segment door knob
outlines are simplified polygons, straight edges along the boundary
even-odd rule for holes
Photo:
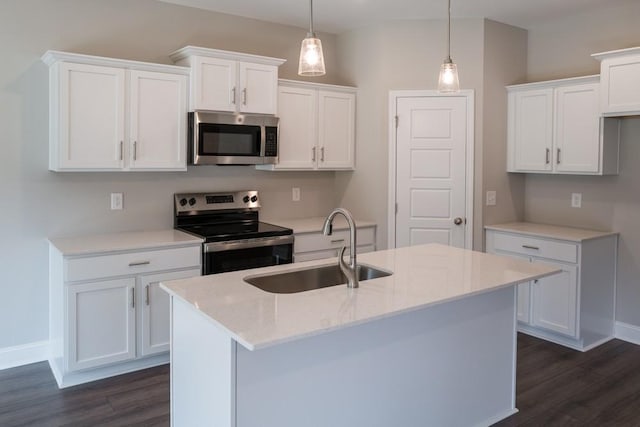
[[[455,225],[461,225],[463,223],[463,219],[459,217],[456,217],[453,222],[454,222]]]

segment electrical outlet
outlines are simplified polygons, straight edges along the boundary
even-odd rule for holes
[[[489,206],[495,206],[496,204],[496,191],[492,191],[494,190],[490,191],[487,191],[486,194],[486,205]]]
[[[292,201],[300,201],[301,197],[301,193],[300,188],[296,187],[293,187],[292,190]]]
[[[122,210],[123,208],[123,193],[111,193],[111,210]]]
[[[580,193],[572,193],[571,196],[571,206],[574,208],[581,208],[582,202],[582,194]]]

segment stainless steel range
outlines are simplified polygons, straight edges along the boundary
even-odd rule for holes
[[[259,221],[260,200],[257,191],[242,191],[223,193],[186,193],[174,195],[174,228],[204,238],[202,254],[202,275],[290,263],[293,261],[293,230]]]

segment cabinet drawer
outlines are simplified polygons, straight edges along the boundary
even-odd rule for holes
[[[196,267],[200,265],[201,249],[199,245],[187,247],[125,253],[65,259],[64,278],[65,282],[89,280],[101,278],[128,275],[167,270],[179,268]]]
[[[545,258],[575,263],[577,262],[577,256],[578,248],[576,244],[565,242],[555,241],[520,235],[515,235],[499,233],[495,233],[494,238],[494,246],[496,250],[505,251],[521,254]]]
[[[294,251],[296,254],[304,252],[319,251],[330,249],[337,249],[343,246],[350,244],[349,239],[349,230],[339,230],[333,232],[332,236],[326,236],[321,233],[308,233],[295,235]],[[373,227],[357,228],[357,246],[375,245],[375,232]]]

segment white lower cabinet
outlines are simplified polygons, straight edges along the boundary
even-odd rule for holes
[[[490,253],[548,265],[562,270],[554,275],[518,285],[516,306],[519,331],[579,350],[585,351],[613,338],[615,279],[617,244],[617,234],[526,223],[512,223],[486,227],[486,251]]]
[[[349,229],[345,230],[335,230],[331,236],[326,236],[320,231],[295,234],[294,253],[294,261],[298,262],[337,257],[340,251],[343,246],[347,247],[346,256],[350,253],[349,248],[350,244],[349,237]],[[367,226],[365,227],[357,227],[357,245],[356,250],[357,254],[375,251],[375,226]]]
[[[577,266],[563,263],[536,260],[532,258],[533,261],[561,269],[562,271],[552,276],[536,280],[531,283],[531,315],[529,323],[533,326],[546,329],[575,338],[576,334],[576,315],[577,293]]]
[[[135,338],[135,309],[134,304],[135,278],[128,278],[73,285],[67,288],[69,355],[67,362],[67,371],[74,371],[132,359],[136,357]]]
[[[194,277],[200,275],[200,269],[191,269],[189,270],[140,276],[137,297],[140,307],[138,319],[139,328],[138,335],[138,346],[141,357],[169,351],[170,341],[170,296],[159,287],[159,282]]]
[[[114,253],[96,253],[77,256],[64,256],[52,244],[50,248],[50,330],[51,352],[49,361],[59,386],[66,387],[168,362],[170,321],[169,296],[159,286],[159,282],[191,277],[200,275],[200,243],[188,246],[125,251]]]

